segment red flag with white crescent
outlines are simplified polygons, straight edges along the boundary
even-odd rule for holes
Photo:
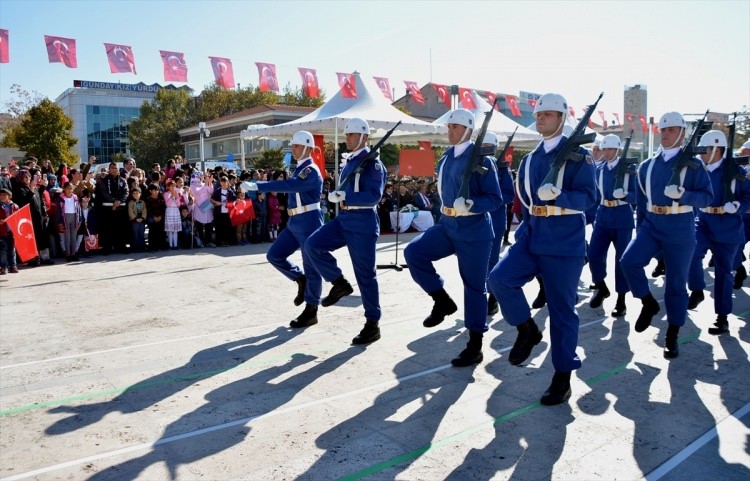
[[[511,95],[506,95],[506,101],[511,112],[513,116],[521,116],[522,114],[518,104],[518,97]]]
[[[344,98],[350,98],[357,99],[357,94],[356,87],[353,74],[341,73],[337,73],[337,75],[341,93]]]
[[[649,130],[647,120],[645,116],[643,115],[638,115],[638,119],[640,120],[643,134],[648,133]]]
[[[598,111],[598,112],[602,120],[602,126],[605,128],[607,128],[607,124],[608,125],[606,120],[604,111],[602,110]]]
[[[621,121],[620,123],[620,118],[618,113],[613,113],[613,115],[616,121],[618,126],[622,126]]]
[[[164,76],[165,83],[173,81],[180,82],[187,82],[187,67],[185,62],[183,53],[159,50],[163,62]]]
[[[572,118],[576,118],[575,111],[573,107],[571,106],[569,106],[569,111],[570,115]]]
[[[316,70],[308,68],[302,68],[298,68],[302,79],[302,88],[303,92],[307,97],[314,98],[318,98],[320,94],[319,87]]]
[[[9,51],[9,31],[5,29],[0,29],[0,63],[9,63],[10,58]]]
[[[112,73],[123,73],[132,72],[133,74],[137,74],[132,49],[130,46],[114,44],[104,43],[111,72]]]
[[[633,119],[633,115],[631,114],[626,114],[626,119],[628,120],[631,131],[635,129],[635,125]]]
[[[274,64],[267,63],[255,62],[259,72],[259,87],[260,91],[265,92],[270,91],[278,93],[279,91],[279,86],[276,73],[276,68]]]
[[[319,134],[313,134],[315,146],[311,154],[313,161],[318,168],[321,175],[324,180],[327,176],[325,165],[325,159],[324,155],[325,151],[325,147],[324,136]]]
[[[528,100],[527,98],[527,103],[531,106],[532,110],[535,109],[537,101],[537,99],[533,99],[529,98]]]
[[[494,93],[487,91],[486,90],[485,94],[490,105],[494,105],[495,110],[500,111],[499,106],[499,104],[495,104],[496,98],[497,100],[497,95]]]
[[[477,106],[470,89],[464,88],[459,87],[459,94],[460,102],[462,107],[468,110],[476,110]]]
[[[209,57],[215,78],[216,84],[227,89],[235,88],[233,73],[233,69],[231,60],[227,58],[213,57]]]
[[[416,102],[424,104],[425,100],[416,82],[412,81],[404,81],[408,92],[411,96]]]
[[[433,84],[439,99],[449,110],[451,106],[450,90],[448,86],[444,85],[437,84]]]
[[[62,63],[69,68],[77,68],[76,41],[72,39],[61,37],[45,35],[45,42],[48,54],[48,59],[50,63]]]
[[[660,132],[659,128],[657,124],[652,124],[652,130],[654,135],[658,135]]]
[[[252,201],[246,200],[238,200],[227,204],[229,212],[230,221],[233,226],[244,224],[253,220],[256,218]]]
[[[430,150],[432,149],[431,142],[429,141],[418,141],[418,145],[421,151],[422,150]]]
[[[383,94],[389,101],[393,102],[393,94],[388,79],[383,77],[373,77]]]
[[[38,256],[38,252],[31,217],[30,204],[27,204],[6,218],[6,224],[12,233],[14,238],[16,251],[21,261],[26,262]]]

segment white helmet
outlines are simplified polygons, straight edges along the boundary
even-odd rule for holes
[[[370,131],[368,123],[364,120],[359,118],[351,118],[345,125],[344,130],[344,134],[354,133],[357,134],[369,135]]]
[[[722,131],[716,130],[710,130],[704,134],[701,138],[699,142],[699,147],[720,147],[727,148],[727,140],[725,135]]]
[[[496,134],[492,132],[486,132],[483,140],[483,144],[490,144],[494,146],[494,147],[498,147],[499,143],[499,140]]]
[[[541,111],[556,111],[565,114],[569,114],[568,105],[566,100],[562,95],[553,93],[548,93],[541,96],[537,101],[533,113],[535,114]]]
[[[665,128],[672,127],[679,127],[684,129],[686,126],[683,116],[678,112],[667,112],[660,118],[658,126],[660,130]]]
[[[593,146],[595,148],[601,149],[602,147],[602,141],[604,140],[604,136],[600,135],[602,134],[597,133],[595,137],[595,140]]]
[[[455,124],[464,126],[468,129],[474,129],[474,116],[469,110],[460,108],[451,112],[448,118],[447,124]]]
[[[602,139],[600,147],[602,149],[619,149],[621,144],[620,138],[614,134],[608,134]]]
[[[293,136],[290,145],[301,145],[307,147],[312,147],[315,145],[313,136],[310,132],[306,131],[297,131]]]

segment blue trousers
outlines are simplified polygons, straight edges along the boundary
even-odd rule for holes
[[[556,371],[567,372],[577,369],[581,366],[581,361],[576,352],[578,341],[579,318],[575,308],[578,284],[585,261],[584,257],[537,255],[530,252],[528,236],[521,236],[506,252],[489,275],[488,286],[499,303],[503,317],[510,325],[516,326],[531,318],[531,311],[521,288],[540,273],[544,283],[550,317],[551,354],[553,365]]]
[[[9,267],[17,267],[16,255],[14,238],[10,234],[4,237],[0,237],[0,267],[6,268]]]
[[[593,230],[588,249],[589,266],[592,276],[593,283],[604,281],[607,275],[607,255],[610,244],[614,244],[616,256],[615,269],[615,290],[619,294],[628,292],[629,288],[620,263],[620,259],[628,245],[632,237],[633,228],[623,229],[602,228],[595,225]]]
[[[498,262],[501,249],[501,245],[506,228],[506,221],[507,217],[506,206],[502,206],[501,208],[491,212],[490,216],[491,216],[492,225],[494,236],[491,245],[488,264],[488,272],[492,270],[492,269]]]
[[[663,257],[666,271],[665,302],[668,324],[680,326],[684,325],[687,315],[688,294],[686,287],[689,268],[695,248],[696,242],[694,238],[690,244],[676,244],[663,242],[653,236],[649,231],[641,229],[632,240],[623,255],[620,261],[622,268],[634,297],[641,299],[651,293],[644,269],[658,253]]]
[[[277,270],[290,280],[295,281],[303,275],[307,277],[304,298],[305,303],[319,306],[322,292],[322,279],[320,274],[316,269],[308,253],[302,248],[303,271],[288,259],[292,254],[302,247],[311,233],[290,223],[280,234],[268,250],[266,258]]]
[[[444,281],[434,268],[433,262],[453,254],[457,257],[460,276],[464,285],[464,323],[466,328],[473,332],[482,333],[487,332],[487,312],[486,285],[488,259],[491,245],[487,240],[472,241],[471,237],[460,237],[450,234],[442,224],[437,224],[415,238],[405,247],[404,254],[412,278],[426,293],[431,294],[443,288]]]
[[[734,278],[733,273],[733,262],[740,244],[734,243],[720,243],[711,241],[706,234],[703,229],[699,228],[696,233],[697,245],[690,266],[688,281],[688,288],[692,291],[703,291],[706,286],[704,275],[703,260],[708,250],[712,251],[714,262],[715,275],[714,286],[714,305],[715,313],[719,315],[729,315],[732,310],[732,295]]]
[[[354,272],[360,291],[366,319],[370,321],[379,321],[381,317],[375,259],[377,236],[376,231],[371,234],[344,230],[337,218],[320,227],[306,240],[304,250],[311,260],[315,268],[326,281],[331,282],[342,276],[342,272],[331,252],[346,245],[351,258]]]

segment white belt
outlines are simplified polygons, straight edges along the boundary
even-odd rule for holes
[[[105,202],[101,204],[101,206],[106,207],[110,207],[114,206],[114,203],[111,203]]]
[[[319,203],[305,205],[300,207],[288,209],[287,211],[289,216],[293,216],[299,214],[311,211],[320,210],[320,203]]]
[[[628,202],[621,200],[602,200],[600,204],[606,207],[615,207],[628,204],[626,203]]]
[[[562,207],[547,205],[543,206],[532,206],[529,211],[531,215],[536,216],[544,217],[551,216],[572,215],[577,214],[582,214],[582,211]]]
[[[685,205],[673,206],[660,206],[652,205],[647,209],[651,212],[655,214],[664,215],[679,214],[692,213],[694,207]]]
[[[340,207],[344,210],[376,210],[377,206],[355,206],[343,205]]]

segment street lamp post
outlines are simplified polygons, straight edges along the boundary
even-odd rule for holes
[[[210,130],[206,128],[206,122],[199,122],[199,142],[200,154],[201,168],[204,169],[205,167],[204,141],[204,138],[210,136]]]

